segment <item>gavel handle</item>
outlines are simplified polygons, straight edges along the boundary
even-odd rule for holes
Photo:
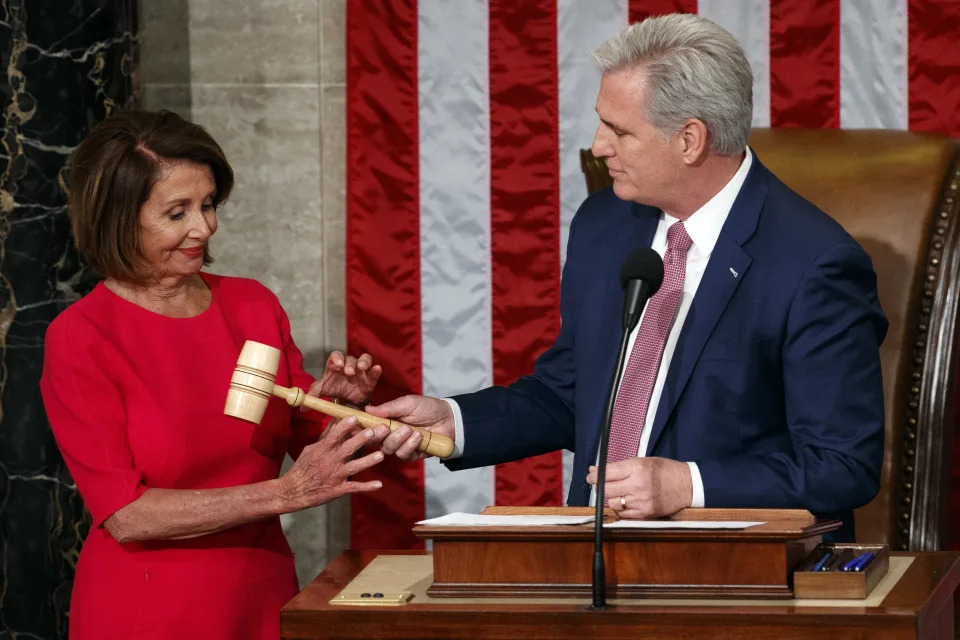
[[[371,428],[379,424],[384,424],[394,431],[405,424],[401,422],[380,417],[346,406],[327,401],[313,396],[308,395],[298,388],[289,388],[274,384],[273,395],[282,398],[292,407],[298,407],[303,406],[336,418],[344,418],[353,415],[363,427]],[[450,438],[426,429],[410,426],[415,430],[420,432],[422,437],[418,449],[428,454],[441,458],[449,457],[453,453],[454,443]]]

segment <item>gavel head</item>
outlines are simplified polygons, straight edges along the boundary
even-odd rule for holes
[[[280,359],[280,351],[274,347],[253,341],[247,340],[242,349],[236,367],[232,376],[224,410],[226,415],[259,424],[264,414],[272,394]]]

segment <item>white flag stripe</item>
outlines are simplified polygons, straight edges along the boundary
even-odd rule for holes
[[[627,24],[628,16],[628,0],[594,0],[590,2],[579,0],[557,0],[558,43],[558,77],[560,188],[560,222],[561,266],[564,260],[569,228],[573,216],[587,194],[579,159],[579,149],[590,147],[599,122],[595,112],[595,102],[600,83],[600,75],[592,61],[593,51]]]
[[[741,0],[737,2],[726,0],[698,0],[698,14],[715,22],[731,32],[743,47],[753,72],[753,102],[754,110],[752,123],[754,127],[770,127],[770,9],[769,0]]]
[[[908,129],[907,53],[908,49],[907,9],[904,0],[841,0],[840,85],[840,122],[842,128],[867,128]]]
[[[558,85],[560,184],[560,243],[561,266],[564,261],[569,228],[573,216],[587,194],[585,181],[579,161],[579,150],[590,146],[599,121],[595,112],[595,100],[601,77],[592,62],[593,51],[627,24],[628,16],[628,0],[594,0],[590,3],[579,0],[558,0],[557,8],[558,38]],[[565,501],[572,471],[573,452],[563,451],[563,492]]]
[[[492,384],[490,228],[490,156],[488,42],[488,8],[486,0],[459,1],[455,12],[445,0],[420,0],[418,7],[418,55],[422,369],[424,394],[441,397],[480,389]],[[477,512],[494,502],[493,467],[452,473],[433,459],[425,462],[426,518],[454,511]]]

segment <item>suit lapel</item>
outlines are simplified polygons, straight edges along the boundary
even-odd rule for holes
[[[770,174],[754,155],[753,164],[723,227],[705,270],[680,334],[660,398],[647,450],[652,454],[669,417],[682,394],[704,347],[713,330],[750,266],[752,259],[742,246],[755,232],[768,187]]]

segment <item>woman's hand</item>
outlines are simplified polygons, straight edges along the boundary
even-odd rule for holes
[[[390,431],[384,424],[371,429],[358,429],[356,418],[350,417],[331,423],[317,442],[306,447],[293,465],[279,480],[282,498],[288,513],[328,502],[342,495],[376,490],[382,487],[380,481],[357,482],[350,480],[352,476],[381,462],[385,455],[378,451],[353,460],[354,454],[366,445],[378,446]]]
[[[328,358],[323,376],[311,385],[308,394],[318,397],[325,396],[341,400],[353,405],[362,406],[366,404],[382,373],[381,365],[373,365],[371,355],[364,353],[359,359],[352,356],[345,356],[341,351],[334,351]]]

